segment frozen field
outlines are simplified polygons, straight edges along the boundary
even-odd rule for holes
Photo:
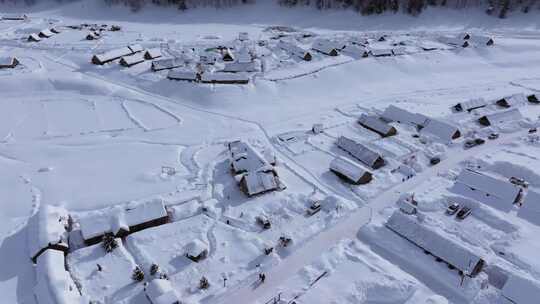
[[[223,304],[346,303],[387,304],[534,304],[540,291],[540,210],[540,140],[538,134],[540,107],[530,96],[540,97],[540,37],[537,13],[499,20],[474,11],[467,13],[432,11],[417,18],[398,16],[363,17],[346,12],[320,12],[309,9],[283,10],[267,5],[218,11],[203,8],[181,14],[149,8],[137,14],[104,7],[90,0],[50,8],[34,7],[24,20],[0,20],[0,58],[15,57],[20,63],[14,68],[0,68],[0,262],[0,303],[114,303],[155,304],[145,284],[165,278],[180,303]],[[407,208],[414,208],[414,215],[402,215],[435,236],[483,258],[483,270],[472,275],[425,247],[403,237],[386,223]],[[192,81],[168,80],[168,70],[152,71],[152,58],[127,68],[117,60],[101,65],[92,63],[93,55],[139,46],[144,50],[159,50],[163,58],[183,58],[181,70],[198,74]],[[223,50],[235,51],[239,64],[246,48],[256,69],[245,73],[247,84],[204,83],[206,75],[219,75],[227,66]],[[358,123],[362,114],[383,119],[390,104],[411,112],[419,124],[389,118],[383,123],[397,133],[387,137]],[[343,158],[356,170],[369,173],[369,183],[353,184],[328,169]],[[28,253],[35,236],[50,251],[66,250],[66,262],[42,268],[53,261]],[[343,135],[385,160],[382,168],[336,144]],[[488,190],[464,182],[461,178],[469,170],[496,180]],[[346,44],[334,57],[312,49],[320,40]],[[471,214],[461,220],[445,213],[451,202],[472,208]],[[279,44],[280,39],[295,44],[297,48],[310,52],[311,60],[304,60]],[[516,276],[528,282],[519,301],[508,282]],[[483,106],[469,111],[456,111],[454,105],[483,97]],[[27,42],[28,36],[53,27],[60,32],[36,42]],[[62,207],[70,219],[41,214],[47,205]],[[469,32],[471,45],[466,48],[446,41]],[[234,162],[251,167],[253,158],[264,165],[235,174]],[[227,144],[240,139],[250,149],[237,154]],[[109,253],[104,249],[108,233],[115,234],[117,247]],[[494,189],[499,182],[517,193],[512,199]],[[247,177],[279,176],[277,186]],[[396,201],[412,195],[416,205],[397,205]],[[459,137],[450,138],[443,128],[459,128]],[[473,43],[474,37],[492,38],[495,44]],[[248,197],[252,186],[271,190]],[[43,230],[37,234],[29,223],[37,218]],[[482,138],[485,143],[465,149],[469,141]],[[85,39],[92,30],[102,33],[97,40]],[[390,56],[376,57],[376,51],[391,49]],[[22,9],[5,5],[6,12],[20,13]],[[144,272],[144,279],[133,276],[135,268]],[[42,292],[60,297],[47,302]],[[202,63],[212,55],[218,56],[215,63]],[[353,51],[358,48],[367,50],[366,57]],[[53,282],[44,287],[43,274]],[[61,302],[68,292],[77,295]]]

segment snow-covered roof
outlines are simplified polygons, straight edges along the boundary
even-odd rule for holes
[[[277,45],[277,47],[284,50],[292,55],[299,57],[303,59],[307,56],[310,55],[309,51],[305,50],[302,48],[292,43],[283,41],[279,41]]]
[[[42,39],[37,35],[39,34],[34,33],[32,34],[30,34],[28,39],[35,40],[35,41],[39,41]]]
[[[330,164],[330,170],[338,173],[344,176],[350,180],[356,183],[360,181],[364,175],[368,174],[371,175],[371,173],[355,163],[342,157],[337,157],[332,160]]]
[[[471,35],[469,39],[468,40],[473,43],[477,45],[490,45],[494,43],[493,39],[491,37],[478,35]]]
[[[453,192],[468,197],[504,211],[510,211],[520,192],[520,188],[508,181],[502,180],[491,176],[467,169],[463,169],[459,175],[452,189]]]
[[[249,172],[242,176],[241,183],[244,185],[246,193],[251,196],[268,191],[278,189],[279,185],[279,180],[274,170],[260,170]]]
[[[245,172],[249,172],[256,171],[261,168],[269,165],[265,158],[248,143],[241,141],[233,141],[228,144],[231,164],[232,168],[236,174]]]
[[[39,34],[40,36],[49,38],[50,37],[54,35],[55,34],[48,29],[45,29],[39,32]]]
[[[485,119],[488,123],[490,125],[497,125],[504,124],[509,122],[521,120],[523,118],[521,112],[516,108],[505,111],[502,111],[486,115],[480,118],[480,120],[481,120]]]
[[[214,72],[216,73],[204,73],[201,78],[201,81],[205,83],[247,83],[249,82],[249,78],[247,74],[241,72],[239,73]]]
[[[196,71],[180,68],[174,68],[176,69],[172,69],[168,72],[167,77],[169,79],[178,80],[182,80],[195,81],[198,79],[199,75]]]
[[[376,132],[382,136],[388,136],[392,135],[396,133],[396,129],[378,117],[378,116],[362,114],[358,119],[358,123],[367,128],[372,130]]]
[[[442,36],[444,37],[439,37],[439,39],[438,40],[443,43],[455,46],[460,46],[464,47],[469,44],[466,41],[459,37],[450,37]]]
[[[387,56],[392,56],[393,54],[392,50],[390,49],[370,49],[370,51],[371,55],[376,57]]]
[[[0,57],[0,66],[11,66],[15,65],[16,59],[15,57]]]
[[[318,39],[313,43],[312,48],[313,49],[320,52],[328,55],[333,54],[338,54],[338,51],[342,48],[336,47],[335,43],[329,40],[325,39]]]
[[[128,229],[133,226],[149,222],[150,221],[166,217],[167,213],[161,200],[153,200],[141,203],[133,202],[126,205],[113,207],[94,211],[81,217],[79,221],[83,238],[86,240],[111,232],[115,235],[121,229]]]
[[[129,47],[122,47],[124,48],[115,49],[108,51],[104,53],[95,55],[95,56],[100,62],[104,63],[110,61],[129,55],[133,53]]]
[[[512,107],[520,105],[527,104],[527,97],[522,93],[517,93],[519,94],[515,94],[508,96],[507,96],[499,100],[499,102],[504,104],[504,105],[508,107]]]
[[[233,73],[242,72],[254,72],[258,70],[256,66],[255,62],[229,62],[231,63],[226,63],[225,66],[222,71],[225,72],[235,72]]]
[[[27,226],[29,254],[31,258],[35,258],[41,251],[51,245],[59,245],[66,248],[68,247],[68,235],[67,230],[69,215],[66,209],[59,207],[46,204],[42,204],[39,209],[29,220]]]
[[[127,56],[122,57],[120,60],[120,64],[124,65],[125,66],[132,66],[145,61],[144,54],[142,53],[135,53],[135,54]]]
[[[522,205],[519,210],[517,215],[522,218],[536,225],[540,226],[540,193],[532,190],[529,190],[526,195]]]
[[[187,255],[195,257],[208,250],[208,246],[206,243],[199,239],[194,239],[185,246],[185,251]]]
[[[463,102],[459,103],[458,105],[461,109],[463,111],[469,111],[478,108],[484,107],[488,104],[486,100],[482,98],[476,98],[478,99],[473,99]]]
[[[149,60],[152,59],[158,58],[162,56],[161,50],[158,48],[154,48],[146,50],[144,54],[145,58]]]
[[[426,122],[421,130],[421,133],[427,133],[439,138],[440,139],[445,142],[449,142],[454,139],[460,136],[460,132],[457,126],[455,126],[447,122],[441,120],[435,119],[426,119]]]
[[[370,53],[369,52],[365,47],[357,45],[351,44],[349,45],[348,45],[343,49],[343,53],[346,54],[348,54],[360,56],[366,56]]]
[[[234,60],[238,63],[251,63],[252,61],[252,56],[248,49],[244,47],[244,48],[239,49],[236,54],[236,60]]]
[[[171,69],[183,66],[186,62],[181,58],[166,58],[164,59],[156,60],[152,62],[152,70],[157,71],[168,69]]]
[[[354,36],[353,37],[349,37],[348,41],[353,44],[361,45],[365,46],[369,44],[369,41],[365,38]]]
[[[172,285],[169,280],[161,279],[154,279],[148,283],[145,287],[145,292],[147,296],[150,300],[152,304],[176,304],[180,303],[179,298],[175,291],[172,287]]]
[[[135,44],[133,45],[129,45],[128,47],[131,51],[133,53],[141,52],[145,49],[139,44]]]
[[[433,254],[433,255],[442,259],[446,262],[452,265],[466,274],[470,274],[474,273],[476,266],[480,263],[482,259],[468,249],[453,240],[441,235],[420,223],[416,216],[407,215],[400,211],[395,211],[386,223],[387,227],[401,236]]]
[[[513,303],[518,304],[535,304],[539,302],[540,296],[540,286],[536,283],[528,279],[515,275],[511,275],[505,284],[502,289],[502,295]]]
[[[344,136],[340,136],[336,142],[337,146],[347,152],[355,158],[359,160],[366,165],[372,168],[377,168],[377,164],[382,160],[382,156],[378,153],[370,149],[362,144]]]
[[[393,105],[389,105],[385,110],[381,116],[385,119],[391,121],[395,121],[401,123],[414,124],[412,125],[422,126],[426,123],[427,117],[421,114],[415,113],[410,112],[404,109],[397,107]]]
[[[37,264],[35,269],[36,273],[36,284],[33,291],[38,304],[71,304],[84,303],[83,300],[78,290],[69,273],[65,270],[64,253],[56,250],[48,249],[38,257]]]

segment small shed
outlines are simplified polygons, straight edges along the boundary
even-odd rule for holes
[[[313,43],[312,48],[314,50],[329,56],[338,56],[339,54],[340,49],[336,47],[334,43],[332,41],[325,39],[318,39]]]
[[[20,63],[16,57],[0,57],[0,69],[5,68],[15,68]]]
[[[252,171],[245,174],[241,176],[239,183],[240,189],[249,197],[279,189],[280,183],[278,175],[274,168],[270,166],[266,166],[256,171]]]
[[[201,76],[201,74],[195,71],[186,69],[178,68],[174,69],[172,69],[168,71],[167,77],[168,79],[173,80],[184,81],[188,81],[195,82],[200,80]]]
[[[535,104],[540,104],[540,100],[538,95],[537,97],[537,94],[530,94],[532,95],[528,95],[527,98],[528,102]]]
[[[181,304],[179,297],[173,288],[171,282],[165,279],[154,279],[145,285],[144,289],[146,296],[151,303],[152,304]]]
[[[392,136],[397,134],[396,128],[390,125],[377,116],[371,115],[362,114],[358,120],[358,123],[365,128],[370,130],[378,134],[382,137],[387,137]]]
[[[55,34],[57,34],[61,33],[61,31],[58,27],[54,27],[50,29],[51,32]]]
[[[158,48],[152,48],[154,49],[149,49],[144,52],[144,58],[147,60],[151,60],[162,57],[162,54],[160,49]]]
[[[373,169],[377,169],[385,165],[385,162],[381,155],[362,144],[352,139],[348,138],[344,136],[340,136],[335,144],[340,148],[369,167]]]
[[[496,104],[502,107],[507,108],[513,107],[526,104],[528,101],[525,95],[521,93],[517,94],[515,94],[508,96],[502,98],[496,101]]]
[[[152,61],[151,68],[153,72],[164,70],[172,69],[181,67],[185,65],[185,61],[183,59],[179,58],[165,58],[167,59],[163,59]]]
[[[199,239],[195,239],[186,245],[185,250],[185,256],[189,259],[195,262],[198,262],[206,258],[208,254],[209,248],[208,250],[208,246],[206,243]]]
[[[330,171],[334,172],[338,176],[343,179],[351,183],[356,185],[365,184],[369,183],[372,179],[372,173],[362,168],[362,167],[355,163],[342,157],[337,157],[331,161],[330,166]]]
[[[143,62],[145,61],[144,54],[140,53],[137,53],[129,56],[125,56],[120,59],[119,64],[126,67],[130,67]]]
[[[41,41],[41,39],[38,34],[34,33],[28,36],[27,41],[32,42],[37,42]]]
[[[470,111],[484,107],[488,105],[487,101],[483,98],[476,98],[478,99],[473,99],[463,102],[459,103],[454,106],[455,111],[461,112],[462,111],[466,111],[470,112]]]
[[[510,122],[517,121],[521,120],[523,117],[518,108],[514,108],[506,111],[502,111],[486,115],[479,118],[478,121],[481,125],[488,126],[499,126]]]
[[[529,279],[516,275],[512,274],[508,279],[503,287],[501,291],[502,295],[512,303],[519,304],[537,304],[540,297],[540,285]]]
[[[249,78],[247,74],[243,73],[234,73],[218,72],[213,73],[204,73],[201,77],[201,83],[222,84],[245,84],[249,83]]]
[[[526,220],[535,225],[540,226],[540,193],[532,190],[529,190],[526,195],[522,205],[518,212],[518,216]]]
[[[51,30],[47,29],[40,31],[38,34],[39,37],[42,38],[48,38],[53,36],[54,34]]]

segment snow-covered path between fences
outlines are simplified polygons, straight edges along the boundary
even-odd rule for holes
[[[315,236],[311,239],[300,245],[300,248],[293,249],[291,254],[283,258],[280,264],[265,272],[267,278],[263,284],[253,284],[259,279],[255,277],[248,278],[248,281],[234,288],[230,288],[226,293],[216,296],[219,300],[208,303],[224,304],[247,303],[265,303],[282,292],[281,288],[283,283],[296,274],[304,267],[312,263],[324,252],[342,240],[347,239],[355,239],[360,229],[370,222],[373,214],[395,203],[402,194],[418,186],[442,172],[452,169],[462,162],[495,147],[510,143],[524,134],[516,133],[502,135],[498,140],[488,142],[480,147],[464,150],[460,146],[453,149],[455,153],[449,153],[450,157],[435,166],[428,168],[414,177],[383,192],[375,199],[369,202],[368,205],[360,208],[337,224]]]

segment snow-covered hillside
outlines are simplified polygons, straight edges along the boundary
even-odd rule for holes
[[[39,4],[28,11],[8,5],[0,6],[0,261],[0,303],[174,303],[175,298],[184,303],[456,303],[535,303],[540,287],[540,265],[536,259],[540,218],[540,193],[538,120],[540,113],[540,40],[536,15],[500,20],[485,16],[483,12],[430,10],[420,17],[396,16],[361,17],[349,11],[322,12],[308,8],[287,9],[263,4],[223,10],[195,9],[181,14],[153,7],[136,14],[92,0],[48,7]],[[458,204],[455,214],[448,206]]]

